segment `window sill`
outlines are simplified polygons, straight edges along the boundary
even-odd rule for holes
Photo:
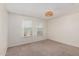
[[[31,36],[24,36],[24,38],[33,37]]]

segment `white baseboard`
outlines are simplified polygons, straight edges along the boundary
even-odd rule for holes
[[[9,46],[7,47],[11,47],[21,45],[30,43],[39,41],[44,40],[46,39],[41,39],[39,40],[29,40],[18,42],[13,43],[9,43]]]
[[[59,40],[49,39],[51,40],[64,44],[75,47],[79,48],[79,44],[74,44],[70,42],[71,43]]]

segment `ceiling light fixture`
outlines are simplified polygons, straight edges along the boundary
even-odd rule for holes
[[[49,17],[54,15],[53,11],[50,9],[49,9],[45,12],[45,16]]]

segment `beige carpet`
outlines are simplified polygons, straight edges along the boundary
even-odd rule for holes
[[[41,41],[28,44],[18,46],[14,47],[8,48],[6,55],[7,56],[79,56],[79,48],[78,48],[71,46],[63,44],[50,40],[45,40]]]

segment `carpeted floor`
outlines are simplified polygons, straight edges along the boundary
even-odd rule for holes
[[[8,48],[6,55],[7,56],[79,56],[79,48],[78,48],[71,46],[67,45],[57,42],[50,40],[44,40],[42,41],[36,42],[28,44],[26,44],[14,47]]]

